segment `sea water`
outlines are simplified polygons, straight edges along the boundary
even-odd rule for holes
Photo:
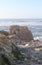
[[[9,31],[9,26],[11,25],[15,25],[26,26],[30,29],[33,35],[35,40],[37,39],[41,41],[42,41],[42,19],[0,19],[0,32],[2,30]]]

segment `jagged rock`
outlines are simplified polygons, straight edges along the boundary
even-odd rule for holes
[[[18,38],[25,41],[29,41],[33,40],[33,36],[30,30],[25,26],[16,26],[12,25],[14,26],[10,26],[10,34],[14,34],[17,35]]]
[[[7,44],[7,45],[1,42],[0,43],[0,65],[4,65],[2,64],[6,65],[4,64],[9,65],[28,65],[29,62],[30,65],[32,64],[30,63],[35,64],[37,63],[38,65],[38,63],[42,65],[42,51],[37,51],[39,52],[35,51],[35,48],[30,47],[26,46],[28,47],[23,47],[22,45],[21,49],[19,45],[19,47],[10,40],[9,41]],[[31,43],[29,42],[28,42],[29,44]],[[34,42],[32,41],[32,43],[31,44]],[[27,43],[26,41],[25,43]],[[40,42],[39,41],[39,43],[40,43]],[[34,43],[34,44],[35,44],[36,43]],[[30,46],[31,46],[31,45],[30,45]]]
[[[24,56],[20,51],[16,45],[11,42],[12,43],[8,43],[6,46],[4,43],[0,42],[0,64],[3,65],[7,64],[8,65],[12,65],[17,64],[18,61],[22,62],[23,61],[25,57]]]

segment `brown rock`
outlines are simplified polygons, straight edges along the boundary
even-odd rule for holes
[[[3,34],[7,36],[10,34],[6,31],[0,31],[0,34]]]
[[[33,40],[33,36],[30,30],[25,26],[16,26],[12,25],[14,26],[10,26],[10,34],[16,34],[19,38],[20,39],[25,41],[29,41]]]
[[[17,34],[19,31],[19,26],[15,26],[13,25],[11,26],[10,27],[10,34]]]

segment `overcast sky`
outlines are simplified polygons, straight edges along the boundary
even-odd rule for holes
[[[0,0],[0,18],[42,18],[42,0]]]

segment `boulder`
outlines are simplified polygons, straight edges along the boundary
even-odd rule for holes
[[[24,41],[29,41],[33,40],[33,36],[30,30],[25,26],[18,26],[12,25],[14,26],[10,26],[10,34],[14,35],[12,34],[14,34],[18,36],[19,38],[20,39]]]

